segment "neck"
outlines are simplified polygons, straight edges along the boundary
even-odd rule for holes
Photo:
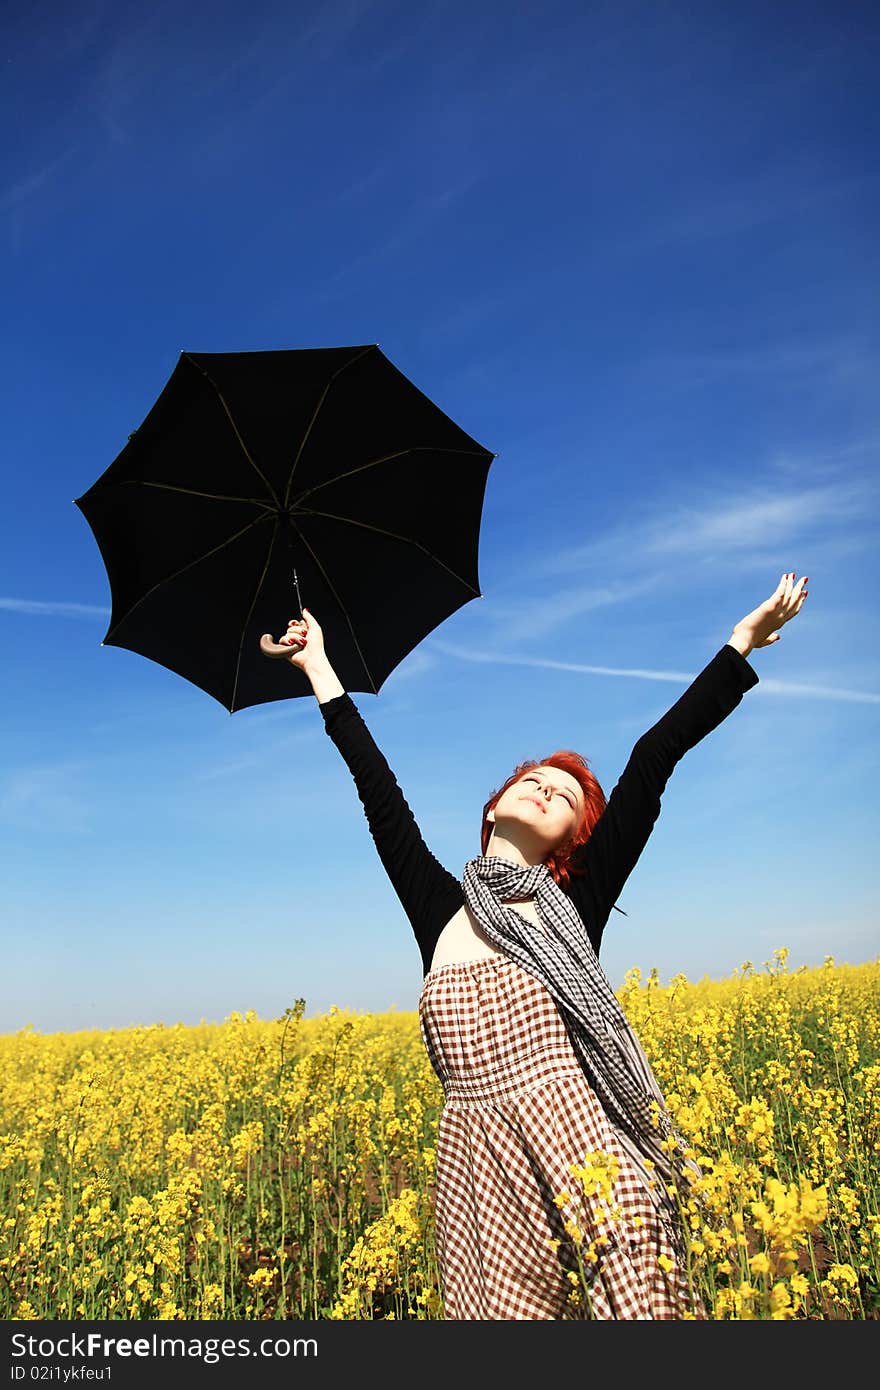
[[[527,868],[543,863],[543,857],[537,849],[522,845],[506,838],[493,829],[486,849],[484,857],[500,857]]]

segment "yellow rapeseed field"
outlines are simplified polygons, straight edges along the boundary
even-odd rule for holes
[[[423,1051],[416,1012],[361,1015],[338,1011],[307,1019],[300,999],[277,1021],[233,1013],[223,1024],[42,1035],[30,1029],[0,1037],[0,1316],[4,1319],[441,1319],[442,1311],[433,1241],[432,1185],[441,1090]],[[675,1120],[703,1174],[690,1191],[686,1212],[691,1277],[713,1319],[877,1319],[880,1310],[880,962],[790,970],[783,948],[757,972],[748,962],[725,982],[660,981],[632,970],[618,994],[651,1059]],[[588,1202],[613,1227],[615,1164],[604,1154],[585,1154],[559,1199],[576,1233],[578,1205]],[[588,1315],[590,1279],[601,1257],[601,1241],[579,1246],[580,1269],[572,1272],[572,1317]]]

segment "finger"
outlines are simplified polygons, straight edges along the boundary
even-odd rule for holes
[[[776,589],[765,602],[764,606],[766,610],[777,611],[784,602],[786,577],[783,574]]]
[[[788,607],[787,618],[793,617],[798,612],[806,593],[807,576],[803,576],[795,582],[795,575],[792,573],[792,583],[788,598]]]

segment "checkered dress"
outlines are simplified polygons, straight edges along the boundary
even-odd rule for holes
[[[707,1316],[701,1304],[689,1296],[687,1281],[659,1220],[642,1173],[628,1156],[581,1068],[554,1000],[542,984],[507,956],[443,965],[426,974],[419,1003],[422,1038],[446,1096],[437,1138],[436,1230],[445,1319],[676,1319]],[[608,1204],[600,1198],[584,1199],[569,1167],[596,1153],[615,1156],[620,1168]],[[579,1251],[589,1284],[589,1294],[574,1301],[583,1282],[577,1274]],[[658,1256],[673,1264],[665,1273]]]

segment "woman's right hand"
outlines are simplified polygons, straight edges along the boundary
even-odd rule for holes
[[[280,645],[290,645],[293,651],[289,659],[291,664],[304,671],[325,659],[325,654],[322,628],[308,609],[304,608],[302,618],[290,620],[285,634],[280,640]]]
[[[314,695],[320,704],[344,693],[344,689],[329,661],[325,652],[323,631],[314,616],[309,610],[304,608],[300,619],[290,619],[285,635],[275,644],[268,635],[260,641],[265,653],[276,659],[284,659],[302,671],[311,684]],[[283,650],[290,647],[290,656],[282,656]]]

